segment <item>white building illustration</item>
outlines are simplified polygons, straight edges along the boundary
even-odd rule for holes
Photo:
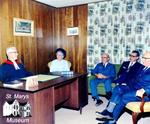
[[[3,116],[19,117],[30,117],[31,115],[31,107],[29,103],[29,102],[24,103],[20,103],[16,100],[12,101],[5,101],[4,105],[3,106]]]
[[[12,108],[11,105],[7,104],[9,103],[5,101],[4,105],[3,106],[3,116],[10,116],[12,112]]]
[[[20,109],[21,109],[20,113],[21,111],[20,115],[23,117],[27,117],[31,116],[31,107],[29,103],[28,102],[24,104],[21,104]]]
[[[19,106],[19,102],[16,100],[11,104],[12,110],[12,115],[15,117],[20,115],[20,113],[19,108],[20,110]]]

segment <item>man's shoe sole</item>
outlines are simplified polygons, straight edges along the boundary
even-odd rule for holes
[[[106,118],[96,118],[97,121],[109,121],[114,119],[112,118],[108,118],[110,119]]]
[[[96,112],[96,116],[99,118],[103,118],[110,119],[114,119],[108,115],[103,115],[99,112]]]
[[[103,102],[102,100],[100,103],[96,103],[95,105],[96,107],[104,103]]]

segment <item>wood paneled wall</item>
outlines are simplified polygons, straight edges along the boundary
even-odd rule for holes
[[[55,24],[54,37],[54,48],[57,47],[62,47],[66,49],[67,51],[67,59],[71,61],[73,69],[77,71],[78,72],[84,72],[86,71],[87,51],[87,6],[85,5],[81,6],[79,6],[66,8],[56,9],[55,12],[55,19],[54,26]],[[79,27],[79,35],[75,36],[66,36],[66,29],[70,27]]]
[[[22,58],[27,69],[35,73],[44,73],[48,72],[47,63],[55,58],[55,54],[54,53],[55,49],[59,47],[63,47],[67,51],[67,55],[66,59],[70,60],[72,64],[72,69],[76,72],[86,72],[86,67],[87,45],[87,5],[77,6],[57,9],[31,0],[0,0],[0,64],[6,59],[5,54],[5,49],[10,46],[16,46],[19,53],[19,57],[23,57]],[[34,21],[34,37],[20,36],[14,36],[13,33],[13,17],[32,20]],[[79,27],[79,36],[67,36],[66,31],[68,27],[75,27],[75,26]]]

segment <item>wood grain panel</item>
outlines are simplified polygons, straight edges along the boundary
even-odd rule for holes
[[[5,49],[10,46],[16,46],[18,50],[20,59],[22,58],[27,69],[35,73],[44,73],[48,72],[47,63],[55,58],[54,50],[59,47],[63,47],[67,51],[67,55],[66,59],[70,60],[72,63],[72,69],[76,72],[86,72],[86,63],[87,49],[86,51],[87,43],[87,5],[78,6],[62,8],[57,9],[31,0],[0,0],[0,64],[6,59],[5,54]],[[34,21],[34,37],[18,36],[13,35],[13,17],[32,20]],[[67,36],[66,31],[68,27],[74,27],[79,26],[79,36]]]
[[[70,97],[70,85],[69,84],[67,85],[55,87],[54,93],[55,95],[54,102],[55,100],[55,106],[63,102],[68,100]]]
[[[30,124],[41,124],[41,121],[44,124],[55,124],[54,113],[55,109],[54,111],[54,88],[53,87],[46,89],[30,95],[31,96],[30,101],[33,101],[29,103],[33,103],[30,105],[35,106],[32,109],[33,113],[32,118],[32,122],[34,122]]]
[[[86,66],[87,46],[87,5],[81,5],[83,6],[79,6],[64,8],[56,9],[55,12],[55,19],[58,21],[55,21],[55,29],[56,29],[54,34],[56,43],[54,47],[55,48],[59,47],[63,47],[67,51],[67,55],[66,59],[70,60],[72,64],[72,69],[76,71],[77,72],[86,72]],[[79,35],[75,36],[67,36],[66,33],[68,27],[79,27]]]

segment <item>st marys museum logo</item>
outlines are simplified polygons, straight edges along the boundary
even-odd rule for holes
[[[3,117],[31,117],[31,104],[30,106],[29,102],[21,103],[16,100],[12,100],[14,101],[5,101],[3,105]]]
[[[3,103],[3,109],[2,113],[3,117],[3,120],[5,124],[9,123],[10,124],[17,124],[30,123],[30,117],[32,117],[31,110],[31,105],[28,100],[29,100],[29,95],[19,94],[13,94],[7,93],[5,97],[6,99]]]

